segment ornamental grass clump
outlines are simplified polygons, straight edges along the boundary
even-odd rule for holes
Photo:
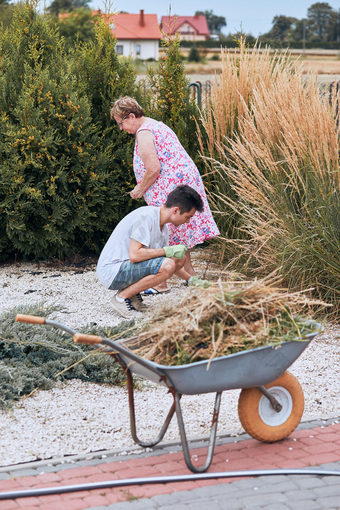
[[[230,264],[249,275],[263,276],[273,271],[279,271],[286,287],[297,290],[313,287],[314,296],[333,303],[332,313],[335,318],[340,312],[340,216],[339,109],[340,91],[335,88],[321,92],[316,77],[303,75],[300,66],[292,63],[286,54],[283,58],[255,49],[251,52],[243,47],[238,62],[230,55],[224,55],[222,76],[219,87],[214,86],[210,108],[202,116],[209,143],[203,149],[210,171],[212,208],[222,233],[220,240]]]
[[[219,283],[207,289],[196,289],[179,304],[161,309],[157,315],[150,321],[145,331],[125,342],[126,346],[142,357],[164,365],[180,365],[202,360],[206,360],[266,345],[278,345],[285,341],[305,338],[307,334],[320,329],[320,325],[308,318],[312,306],[325,304],[308,298],[305,294],[298,292],[290,292],[277,286],[277,281],[272,277],[264,280],[244,281],[235,281],[231,283]]]

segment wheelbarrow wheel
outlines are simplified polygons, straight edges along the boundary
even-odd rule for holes
[[[302,388],[296,377],[288,372],[286,372],[277,379],[271,383],[265,386],[281,405],[282,409],[278,412],[275,411],[267,397],[257,388],[251,388],[243,389],[240,394],[238,404],[238,412],[240,421],[245,431],[255,439],[265,442],[273,442],[278,441],[286,437],[293,432],[300,422],[304,409],[304,397]]]

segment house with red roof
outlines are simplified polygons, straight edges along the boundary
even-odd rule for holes
[[[113,14],[103,14],[104,19],[106,20],[113,32],[117,40],[116,49],[117,53],[124,56],[130,56],[144,60],[151,59],[158,60],[159,54],[159,42],[161,38],[161,34],[157,16],[156,14],[145,14],[142,8],[138,14],[123,13]],[[100,11],[93,11],[93,15],[100,14]]]
[[[161,28],[164,33],[171,35],[178,34],[181,40],[198,41],[206,40],[210,38],[210,32],[208,28],[206,17],[205,15],[196,15],[192,16],[162,16],[161,21]]]

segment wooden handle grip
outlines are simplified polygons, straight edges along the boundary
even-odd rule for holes
[[[16,317],[15,321],[18,322],[23,322],[33,324],[45,324],[46,319],[43,317],[27,315],[17,314]]]
[[[73,337],[74,342],[77,343],[81,343],[90,345],[99,344],[102,342],[102,337],[95,335],[76,333]]]

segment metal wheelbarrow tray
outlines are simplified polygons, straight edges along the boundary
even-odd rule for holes
[[[153,447],[163,439],[173,416],[176,412],[184,457],[187,467],[193,472],[205,472],[211,464],[215,444],[222,391],[241,388],[238,404],[238,412],[241,423],[246,432],[256,439],[267,442],[278,441],[288,436],[299,425],[304,409],[304,399],[302,389],[297,379],[286,370],[306,348],[319,331],[312,332],[302,340],[284,342],[280,345],[260,347],[213,359],[210,363],[206,360],[179,366],[167,366],[158,364],[140,357],[125,346],[126,340],[113,341],[99,336],[82,334],[54,321],[40,317],[17,315],[16,321],[50,325],[60,329],[72,335],[75,342],[91,345],[98,347],[105,346],[105,351],[119,362],[127,376],[131,434],[137,444],[144,447]],[[158,435],[153,442],[145,442],[139,439],[137,435],[134,400],[134,375],[166,386],[173,397],[172,405]],[[203,466],[195,466],[192,462],[182,412],[180,400],[182,395],[196,395],[204,393],[216,393],[206,460]]]

